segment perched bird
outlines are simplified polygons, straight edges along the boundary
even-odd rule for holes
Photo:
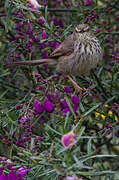
[[[81,89],[77,84],[70,76],[71,75],[80,75],[78,76],[86,75],[90,70],[93,67],[102,59],[102,50],[99,41],[93,33],[91,29],[88,24],[80,24],[76,26],[73,33],[66,38],[60,45],[60,46],[53,51],[48,58],[39,60],[34,60],[18,62],[14,62],[13,65],[21,66],[22,65],[32,65],[30,66],[38,65],[46,63],[51,65],[55,67],[53,68],[56,68],[56,71],[60,72],[68,77],[74,86],[75,90],[81,90]]]

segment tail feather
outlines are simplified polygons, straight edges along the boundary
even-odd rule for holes
[[[54,62],[54,59],[49,59],[51,58],[47,59],[35,60],[22,61],[14,62],[15,63],[11,63],[8,65],[17,66],[22,66],[26,65],[33,66],[43,64],[45,63],[48,64],[46,63],[50,64],[54,64],[55,60]]]

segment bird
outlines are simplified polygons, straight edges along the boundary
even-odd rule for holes
[[[20,61],[12,63],[12,65],[19,66],[29,65],[31,66],[43,64],[48,64],[52,66],[56,69],[57,72],[61,72],[63,74],[67,76],[67,77],[72,83],[76,91],[78,90],[80,91],[83,89],[72,79],[71,75],[78,76],[76,75],[80,76],[87,75],[91,69],[92,68],[101,60],[102,60],[102,56],[103,52],[98,39],[94,34],[92,29],[91,28],[88,24],[78,24],[74,29],[73,33],[68,36],[67,37],[48,57],[49,58],[37,60]]]

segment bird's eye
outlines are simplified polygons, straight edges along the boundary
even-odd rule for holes
[[[87,27],[83,29],[83,32],[85,32],[89,30],[89,27]]]
[[[85,32],[89,30],[89,27],[84,27],[86,28],[80,29],[76,28],[75,30],[77,33],[81,33]]]
[[[81,30],[76,27],[75,30],[77,33],[81,32]]]

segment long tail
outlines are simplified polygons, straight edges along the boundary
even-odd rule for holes
[[[16,66],[22,66],[26,65],[33,66],[43,64],[45,63],[48,64],[46,63],[50,64],[54,64],[55,60],[50,58],[48,59],[35,60],[21,61],[16,62],[7,64],[9,65]]]

